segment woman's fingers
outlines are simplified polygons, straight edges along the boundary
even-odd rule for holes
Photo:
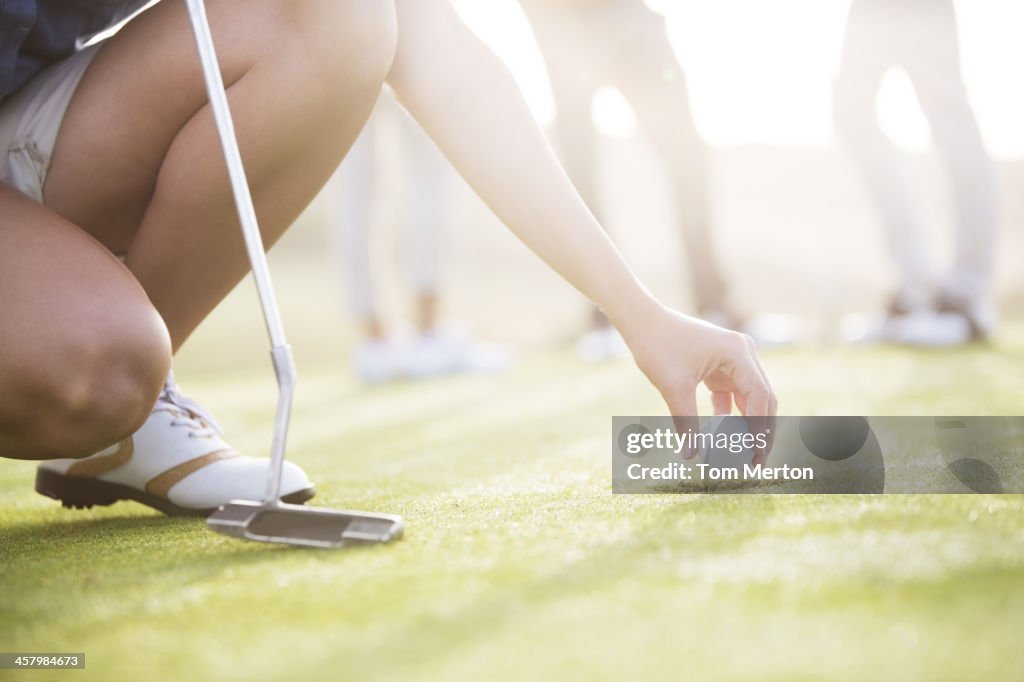
[[[775,396],[757,357],[756,349],[750,337],[743,335],[742,340],[742,348],[737,350],[733,363],[732,377],[735,385],[734,399],[742,415],[746,418],[748,431],[753,435],[763,434],[764,447],[753,447],[755,464],[765,462],[770,450],[772,427],[776,406]]]
[[[699,431],[699,425],[696,396],[696,384],[684,380],[662,391],[662,395],[668,406],[677,433],[682,434]],[[688,448],[684,453],[685,459],[692,459],[697,453],[697,449]]]
[[[728,391],[712,391],[712,405],[715,416],[722,416],[731,414],[733,402],[733,394]]]
[[[746,339],[751,359],[760,372],[768,392],[768,402],[764,414],[753,413],[754,420],[763,419],[763,423],[750,424],[748,419],[748,426],[752,426],[757,432],[764,433],[766,445],[759,453],[755,453],[755,463],[762,463],[767,460],[773,445],[778,405],[778,401],[767,374],[760,360],[754,340],[747,335]]]

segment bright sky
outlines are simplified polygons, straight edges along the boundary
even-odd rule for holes
[[[849,0],[647,0],[670,19],[670,33],[687,73],[694,110],[702,136],[713,145],[762,144],[827,144],[832,137],[831,82],[838,63],[844,19]],[[1024,3],[1020,0],[956,0],[960,27],[964,74],[970,97],[991,154],[1003,158],[1024,156],[1024,41],[1019,34],[1024,26]],[[544,70],[527,25],[513,0],[455,0],[466,21],[509,63],[540,120],[549,121],[554,112]],[[883,127],[898,144],[914,150],[928,146],[929,127],[917,104],[909,80],[901,71],[893,71],[885,78],[877,103]],[[595,97],[594,117],[600,129],[609,134],[630,134],[636,127],[627,104],[610,88]]]

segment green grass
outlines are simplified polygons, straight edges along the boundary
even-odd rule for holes
[[[1024,663],[1024,499],[1020,496],[614,496],[610,494],[610,415],[661,413],[660,401],[629,364],[584,368],[566,352],[529,357],[512,375],[362,389],[334,365],[304,367],[289,453],[316,479],[319,504],[400,513],[408,520],[407,536],[391,546],[332,552],[288,549],[247,543],[210,533],[201,521],[167,519],[129,502],[87,512],[65,510],[32,492],[32,464],[0,461],[0,651],[86,651],[85,672],[0,672],[1,679],[133,680],[712,679],[958,680],[1019,679]],[[888,348],[770,352],[765,358],[788,414],[1024,414],[1024,332],[1011,327],[994,347],[926,354]],[[189,372],[187,356],[178,377],[185,388],[217,413],[237,447],[264,453],[270,434],[274,390],[268,369]],[[203,353],[229,355],[231,348],[209,346]]]

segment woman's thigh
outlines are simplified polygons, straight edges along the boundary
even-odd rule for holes
[[[0,182],[0,412],[0,456],[36,459],[63,456],[83,456],[130,433],[148,414],[169,368],[170,352],[166,329],[138,283],[119,260],[86,233],[8,186]]]

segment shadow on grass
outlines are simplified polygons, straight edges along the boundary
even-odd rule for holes
[[[0,527],[0,558],[11,562],[19,558],[32,559],[52,548],[57,548],[68,559],[130,544],[160,545],[163,554],[180,558],[187,557],[199,561],[224,563],[248,559],[268,559],[294,548],[284,546],[235,540],[218,535],[206,527],[205,519],[148,515],[31,522]],[[174,553],[175,546],[184,551]]]
[[[104,552],[126,548],[154,548],[148,560],[134,559],[134,566],[151,571],[162,566],[179,571],[185,564],[201,565],[206,571],[235,565],[298,556],[308,557],[337,556],[337,552],[244,540],[223,536],[208,528],[204,519],[155,515],[50,520],[0,526],[0,573],[15,573],[19,562],[30,563],[56,551],[70,566],[95,555],[97,563],[104,561]],[[372,548],[354,546],[343,549],[344,554],[359,554]]]
[[[107,537],[114,533],[134,531],[160,532],[167,530],[179,530],[201,523],[200,519],[178,518],[154,515],[152,516],[131,516],[107,518],[84,518],[37,521],[0,527],[0,535],[7,544],[18,545],[28,544],[35,545],[46,540],[71,540],[80,543]]]

